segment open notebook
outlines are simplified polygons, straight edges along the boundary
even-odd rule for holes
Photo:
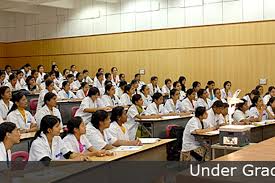
[[[141,147],[143,146],[121,146],[113,150],[116,152],[131,151],[137,151],[143,148]]]

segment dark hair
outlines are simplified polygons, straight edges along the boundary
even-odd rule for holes
[[[197,87],[197,86],[201,84],[200,82],[196,81],[192,83],[192,85],[193,89]]]
[[[188,89],[186,93],[186,97],[190,96],[190,94],[191,96],[193,92],[194,92],[196,91],[192,88],[190,89]]]
[[[60,123],[60,119],[55,116],[51,115],[47,115],[43,117],[40,124],[40,130],[37,131],[35,135],[34,140],[39,137],[41,137],[41,132],[43,132],[45,134],[49,133],[48,132],[49,127],[51,129],[58,123]]]
[[[138,84],[138,81],[134,79],[134,80],[131,81],[131,85]]]
[[[214,102],[212,106],[212,108],[219,108],[223,107],[223,102],[220,100],[218,100]]]
[[[267,105],[267,106],[271,106],[271,104],[275,101],[275,97],[271,97],[268,102]]]
[[[45,86],[48,87],[54,82],[51,80],[46,80],[45,82]]]
[[[50,71],[49,74],[51,77],[53,74],[56,75],[56,72],[54,71]]]
[[[9,80],[11,83],[12,80],[16,78],[16,74],[12,74],[9,76]]]
[[[258,89],[263,88],[263,86],[262,85],[258,85],[254,88],[257,90],[260,90]]]
[[[172,80],[170,79],[165,79],[165,85],[169,84],[168,83],[168,82],[172,82]]]
[[[145,92],[144,91],[147,86],[148,85],[142,85],[141,89],[140,90],[141,93]]]
[[[102,121],[103,121],[108,118],[108,113],[106,111],[102,110],[99,110],[97,111],[92,115],[91,122],[93,126],[97,129],[99,129],[99,122]]]
[[[74,78],[74,75],[72,74],[68,74],[67,76],[67,80],[69,78]]]
[[[63,75],[65,75],[66,71],[69,71],[69,69],[64,69],[63,71]]]
[[[227,84],[231,84],[231,82],[229,81],[225,81],[223,85],[223,86],[225,89]]]
[[[152,76],[151,78],[151,82],[159,78],[156,76]]]
[[[241,109],[247,102],[247,100],[243,99],[240,100],[244,101],[242,103],[238,103],[236,106],[238,110],[243,110]]]
[[[124,111],[124,107],[120,106],[118,106],[112,109],[111,118],[111,122],[116,121],[117,121],[120,116],[122,116],[122,115]]]
[[[213,90],[214,94],[215,95],[218,90],[221,90],[218,88],[216,88]]]
[[[77,78],[83,73],[79,72],[76,74],[76,78]]]
[[[59,67],[55,64],[53,64],[51,68],[52,68],[51,71],[54,71],[55,67]]]
[[[223,107],[226,108],[230,107],[229,106],[229,104],[227,103],[223,103]]]
[[[157,100],[163,96],[162,94],[157,92],[158,93],[154,93],[152,97],[153,102],[154,101]]]
[[[4,75],[6,74],[2,71],[0,71],[0,76],[3,75]]]
[[[201,89],[197,92],[198,98],[201,98],[204,93],[206,90],[205,89]]]
[[[68,81],[66,80],[62,82],[62,87],[64,90],[65,87],[68,83]]]
[[[206,89],[209,88],[208,86],[216,83],[212,80],[208,81],[207,84]]]
[[[71,69],[76,65],[71,65],[70,67]]]
[[[181,82],[178,81],[176,81],[173,83],[173,87],[176,88],[177,84]]]
[[[105,94],[108,95],[108,91],[110,91],[110,89],[114,86],[111,84],[107,84],[105,87]]]
[[[45,67],[43,65],[39,65],[37,66],[37,70],[39,73],[39,69],[42,67]]]
[[[259,95],[260,95],[260,92],[257,90],[255,89],[251,91],[249,95],[249,97],[252,93],[254,96]]]
[[[88,95],[90,97],[95,95],[98,94],[100,95],[100,92],[98,88],[96,87],[91,87],[89,90],[87,97]]]
[[[251,101],[252,103],[251,107],[256,107],[256,105],[259,100],[260,98],[261,100],[261,97],[257,95],[256,96],[255,95]]]
[[[174,89],[170,90],[170,97],[174,96],[178,90],[177,89]]]
[[[74,128],[79,129],[80,126],[83,121],[81,117],[77,116],[78,117],[74,117],[69,120],[67,124],[68,133],[70,134],[74,134],[74,129],[76,129]]]
[[[111,76],[111,73],[105,73],[105,75],[106,81],[108,77]]]
[[[60,73],[59,72],[54,70],[55,67],[59,67],[55,64],[51,66],[53,67],[52,68],[51,72],[54,72],[56,76],[56,78],[59,78],[60,77]]]
[[[19,69],[16,73],[17,77],[19,74],[23,74],[24,73],[20,70]]]
[[[5,68],[6,71],[9,67],[10,68],[12,67],[10,65],[6,65]]]
[[[108,80],[105,80],[104,85],[104,86],[108,85],[112,85],[112,81]]]
[[[197,118],[201,116],[206,112],[206,108],[204,107],[200,107],[202,106],[198,107],[195,109],[195,117],[197,117]]]
[[[34,70],[31,71],[31,75],[33,76],[37,71],[38,73],[38,71],[34,69]]]
[[[127,82],[123,80],[124,81],[120,81],[119,83],[119,87],[122,87],[127,85]]]
[[[36,89],[36,85],[32,88],[30,88],[30,83],[29,85],[30,80],[34,79],[34,77],[32,76],[28,76],[26,79],[26,83],[28,87],[28,88],[30,91]]]
[[[119,79],[121,79],[123,75],[124,75],[126,74],[122,73],[120,74],[119,75]]]
[[[51,76],[49,74],[45,74],[43,78],[44,82],[45,81]]]
[[[52,98],[56,97],[56,94],[52,93],[53,92],[49,92],[45,94],[44,99],[44,105],[46,105],[46,103],[50,101]]]
[[[98,71],[99,73],[101,70],[105,70],[103,68],[99,68]]]
[[[132,86],[133,85],[130,84],[126,85],[124,89],[124,93],[125,93],[129,92]]]
[[[89,72],[89,71],[85,69],[85,71],[84,69],[82,73],[84,73],[82,74]]]
[[[78,89],[83,89],[88,83],[87,82],[82,82],[81,85],[82,86]]]
[[[16,127],[16,125],[14,123],[10,122],[4,122],[0,124],[0,142],[3,142],[6,136],[6,133],[11,133]]]
[[[96,75],[97,78],[101,76],[102,75],[103,77],[103,73],[99,72],[97,72]]]
[[[4,86],[0,87],[0,99],[3,99],[2,94],[3,96],[8,88],[9,90],[9,87],[7,86]]]
[[[8,114],[11,113],[11,112],[16,110],[17,108],[18,110],[18,105],[17,107],[16,102],[18,102],[25,96],[23,92],[17,91],[19,92],[14,92],[12,95],[12,100],[13,104],[11,108],[8,113]]]
[[[136,75],[135,73],[135,78],[138,76],[142,76],[140,75],[142,74],[138,73]]]
[[[112,67],[111,70],[112,73],[114,69],[117,69],[118,71],[117,67]]]
[[[139,94],[134,94],[132,97],[132,103],[134,104],[143,97]]]

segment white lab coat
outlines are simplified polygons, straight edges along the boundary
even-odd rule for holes
[[[167,114],[169,113],[165,108],[163,104],[160,104],[158,109],[157,106],[155,102],[154,102],[150,104],[145,111],[145,115],[152,115],[163,114]]]
[[[190,98],[186,98],[177,106],[177,110],[178,108],[180,112],[194,112],[196,107],[196,101],[192,101],[192,104],[191,101],[188,99]]]
[[[44,104],[44,97],[49,91],[46,89],[45,89],[41,91],[39,95],[38,100],[36,112],[41,109]],[[58,95],[56,91],[54,90],[51,92],[57,95],[58,98]]]
[[[78,90],[81,86],[81,82],[78,80],[74,81],[71,85],[72,85],[72,89],[74,90]]]
[[[211,108],[207,111],[208,115],[207,119],[204,120],[205,128],[210,128],[215,127],[224,123],[224,116],[223,118],[222,114],[215,114],[212,108]]]
[[[46,73],[41,73],[43,74],[39,73],[38,72],[38,77],[36,83],[41,84],[42,82],[43,80],[44,82],[44,77]]]
[[[121,88],[117,87],[116,90],[115,95],[120,98],[121,98],[122,94],[124,93]]]
[[[103,106],[107,107],[111,107],[120,106],[122,105],[121,102],[117,96],[115,94],[111,99],[111,96],[105,94],[105,96],[104,94],[101,98],[101,101],[103,105]]]
[[[168,99],[165,104],[164,106],[166,110],[170,113],[172,112],[175,113],[179,113],[180,112],[178,108],[177,110],[177,106],[181,105],[179,103],[181,102],[178,100],[176,101],[176,105],[174,104],[173,99]]]
[[[113,74],[111,74],[111,79],[112,83],[116,84],[115,85],[120,82],[119,75],[116,75],[115,79],[113,78]]]
[[[62,129],[63,127],[62,117],[60,112],[59,109],[58,109],[55,107],[53,107],[53,112],[51,112],[47,105],[44,105],[40,110],[36,112],[35,117],[38,127],[40,130],[40,126],[42,118],[47,115],[51,115],[55,116],[60,119],[60,123]]]
[[[189,152],[189,151],[197,149],[199,146],[200,148],[200,144],[195,138],[193,134],[192,136],[192,132],[196,131],[194,130],[202,129],[202,126],[200,121],[199,118],[195,117],[192,117],[188,122],[185,127],[183,134],[182,152]]]
[[[269,94],[267,95],[265,95],[263,99],[263,102],[266,106],[269,101],[271,97],[271,95]]]
[[[153,83],[150,83],[147,85],[150,90],[150,94],[152,97],[154,93],[162,93],[162,92],[159,87],[160,86],[158,86],[154,88],[152,84]]]
[[[1,98],[0,103],[0,116],[4,119],[2,120],[6,120],[7,116],[7,115],[9,111],[13,105],[13,102],[9,101],[9,105],[7,106]]]
[[[146,82],[140,81],[138,83],[138,91],[140,91],[141,87],[146,84],[144,83]]]
[[[6,150],[6,149],[3,142],[0,142],[0,162],[3,162],[1,163],[6,162],[10,162],[11,160],[11,150]]]
[[[170,95],[170,90],[173,88],[169,88],[165,85],[164,85],[161,90],[162,92],[162,94],[168,94],[169,97]]]
[[[0,116],[0,124],[4,122],[3,118]]]
[[[7,121],[11,122],[15,124],[16,124],[17,128],[22,129],[30,129],[30,127],[32,123],[36,123],[35,119],[34,118],[30,112],[25,110],[26,120],[24,120],[23,116],[21,114],[18,109],[16,110],[15,110],[9,113],[7,117]]]
[[[122,140],[129,141],[129,136],[128,131],[125,125],[123,124],[121,125],[125,128],[125,132],[124,134],[121,128],[116,121],[115,121],[111,123],[109,128],[107,129],[106,130],[107,139],[109,139],[109,144],[113,144],[118,140]]]
[[[209,95],[209,99],[211,100],[215,98],[214,91],[213,89],[210,93],[209,88],[206,89],[206,90]]]
[[[85,93],[84,93],[83,89],[81,89],[76,92],[76,97],[82,99],[86,97]]]
[[[183,101],[186,96],[186,93],[185,92],[181,90],[180,93],[180,95],[179,100],[182,101]]]
[[[80,153],[79,145],[78,141],[75,136],[76,135],[70,134],[67,135],[67,136],[63,138],[63,140],[67,149],[72,152]],[[81,135],[80,138],[80,142],[83,146],[83,152],[89,151],[87,150],[92,147],[91,143],[89,141],[86,136],[87,135]]]
[[[148,107],[148,104],[149,106],[152,102],[152,97],[149,95],[148,94],[146,98],[145,95],[142,93],[139,94],[142,96],[143,101],[143,105],[147,107]]]
[[[211,108],[212,106],[213,105],[215,101],[219,100],[219,99],[215,97],[211,102]],[[227,101],[226,100],[222,98],[220,101],[224,102],[222,103],[227,103]]]
[[[252,104],[252,102],[249,96],[250,95],[247,95],[242,98],[245,99],[247,102],[249,108]]]
[[[249,111],[250,117],[258,118],[259,116],[259,112],[257,108],[255,107],[251,107]],[[266,110],[263,111],[262,121],[269,119],[268,118],[268,112],[267,114]]]
[[[227,95],[224,88],[220,90],[221,92],[221,98],[224,99],[228,99],[226,98],[231,97],[233,96],[231,91],[228,92],[228,96]]]
[[[267,109],[274,117],[274,113],[271,106],[268,106]]]
[[[103,105],[100,99],[97,99],[97,101],[93,101],[90,97],[85,97],[82,101],[80,106],[78,110],[76,112],[75,117],[77,116],[81,117],[84,122],[86,125],[91,122],[92,114],[93,113],[84,112],[85,109],[90,108],[96,108],[103,107]]]
[[[103,94],[104,96],[105,90],[104,82],[100,83],[98,79],[96,80],[94,80],[94,87],[97,87],[99,89],[101,97]]]
[[[132,105],[132,107],[131,105],[127,112],[127,122],[124,124],[128,131],[130,141],[131,140],[135,140],[138,127],[139,123],[138,124],[135,120],[137,115],[141,115],[143,114],[139,114],[138,110],[137,109],[136,105]]]
[[[70,74],[73,74],[76,79],[76,76],[78,72],[79,71],[73,71],[75,72],[70,71]]]
[[[212,104],[210,99],[207,98],[207,100],[206,98],[207,102],[203,99],[202,98],[198,98],[198,100],[196,102],[196,108],[199,107],[205,107],[207,111],[210,107],[211,108],[212,105],[210,104]]]
[[[249,110],[245,112],[247,113],[244,113],[240,110],[238,109],[234,112],[233,117],[233,119],[237,121],[237,122],[241,122],[242,120],[250,118],[249,117]]]
[[[132,105],[132,102],[130,96],[126,93],[125,93],[121,96],[120,100],[122,105],[127,105],[128,106]]]
[[[87,84],[88,82],[88,85],[93,85],[94,81],[92,80],[90,76],[86,76],[88,77],[84,78],[84,80]]]
[[[66,93],[64,89],[58,92],[58,98],[63,99],[76,99],[77,97],[72,91],[68,91],[68,93]]]
[[[41,133],[41,137],[37,137],[32,143],[29,154],[29,161],[39,161],[43,158],[45,157],[49,157],[52,160],[60,160],[65,158],[63,156],[69,152],[70,152],[69,149],[67,149],[64,142],[61,138],[60,136],[54,136],[52,142],[52,147],[50,148],[46,135],[42,132]]]
[[[105,129],[103,133],[104,135],[90,123],[89,122],[86,126],[86,136],[89,141],[94,148],[98,150],[102,150],[105,146],[109,144],[109,141],[111,141],[111,139],[107,139],[106,133]]]
[[[31,70],[30,70],[26,73],[27,72],[23,69],[20,70],[23,72],[25,78],[28,78],[26,77],[31,76]]]
[[[16,83],[17,84],[13,87],[10,82],[8,82],[4,85],[7,86],[8,86],[12,92],[21,90],[22,88],[21,89],[20,84]]]

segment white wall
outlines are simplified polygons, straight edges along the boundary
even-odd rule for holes
[[[77,0],[77,8],[71,10],[54,8],[41,7],[41,13],[38,15],[0,12],[0,41],[4,42],[41,39],[101,34],[120,32],[124,32],[165,28],[215,24],[237,22],[275,19],[275,0],[103,0],[99,1],[95,0]]]

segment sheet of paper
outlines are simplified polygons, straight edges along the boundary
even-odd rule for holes
[[[142,143],[143,144],[153,144],[159,141],[161,139],[157,138],[139,138],[139,139]]]
[[[113,151],[117,152],[130,151],[136,151],[142,149],[142,146],[121,146],[117,148]]]

